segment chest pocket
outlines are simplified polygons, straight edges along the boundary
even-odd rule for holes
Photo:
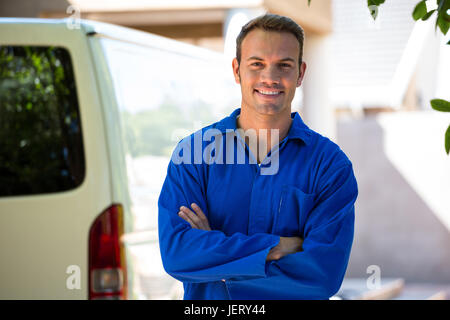
[[[275,215],[273,223],[272,232],[274,234],[287,237],[292,236],[298,236],[303,237],[304,227],[306,219],[309,213],[314,206],[315,195],[305,193],[297,187],[286,185],[282,185],[281,192],[277,207],[275,209]]]

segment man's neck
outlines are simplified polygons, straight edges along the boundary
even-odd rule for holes
[[[292,117],[291,119],[290,109],[286,110],[283,114],[275,115],[262,115],[257,113],[255,114],[248,112],[246,108],[241,107],[241,111],[236,120],[236,125],[238,129],[241,129],[245,132],[250,129],[256,130],[257,143],[258,147],[257,149],[249,145],[249,140],[248,136],[245,136],[245,141],[250,148],[254,155],[260,154],[256,157],[259,164],[270,150],[287,136],[289,130],[292,123]],[[267,146],[266,150],[260,150],[260,146],[264,145]],[[274,134],[273,130],[277,130],[278,135]],[[264,130],[260,131],[262,129],[266,129]]]
[[[279,136],[279,140],[278,142],[282,140],[286,137],[291,125],[292,121],[291,115],[291,111],[289,108],[284,114],[274,115],[263,115],[256,113],[255,114],[248,112],[246,108],[241,108],[241,112],[238,116],[236,122],[237,127],[245,131],[249,129],[255,130],[259,137],[260,129],[266,129],[268,135],[267,137],[269,142],[270,140],[271,129],[278,130]]]

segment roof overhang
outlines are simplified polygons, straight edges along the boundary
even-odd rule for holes
[[[332,29],[331,0],[312,1],[309,7],[307,1],[289,0],[192,0],[188,1],[182,0],[129,0],[125,1],[111,0],[68,0],[72,7],[70,12],[43,12],[40,17],[53,18],[62,18],[77,12],[81,18],[134,27],[156,26],[193,25],[207,24],[205,25],[222,24],[225,20],[229,9],[244,8],[265,9],[266,11],[291,17],[304,28],[306,33],[319,34],[325,34],[330,33]]]

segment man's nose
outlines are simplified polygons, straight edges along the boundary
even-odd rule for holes
[[[275,66],[269,66],[263,70],[262,71],[260,75],[260,81],[270,85],[275,84],[279,84],[280,82],[280,74]]]

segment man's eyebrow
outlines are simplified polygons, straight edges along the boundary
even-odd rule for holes
[[[255,60],[262,61],[265,60],[261,58],[256,56],[252,56],[247,59],[248,60]],[[290,61],[294,63],[296,62],[295,59],[288,57],[278,60],[281,61]]]
[[[263,59],[259,57],[255,56],[252,56],[247,59],[248,60],[257,60],[262,61]]]
[[[284,58],[279,61],[290,61],[294,63],[296,62],[295,59],[288,57],[286,58]]]

